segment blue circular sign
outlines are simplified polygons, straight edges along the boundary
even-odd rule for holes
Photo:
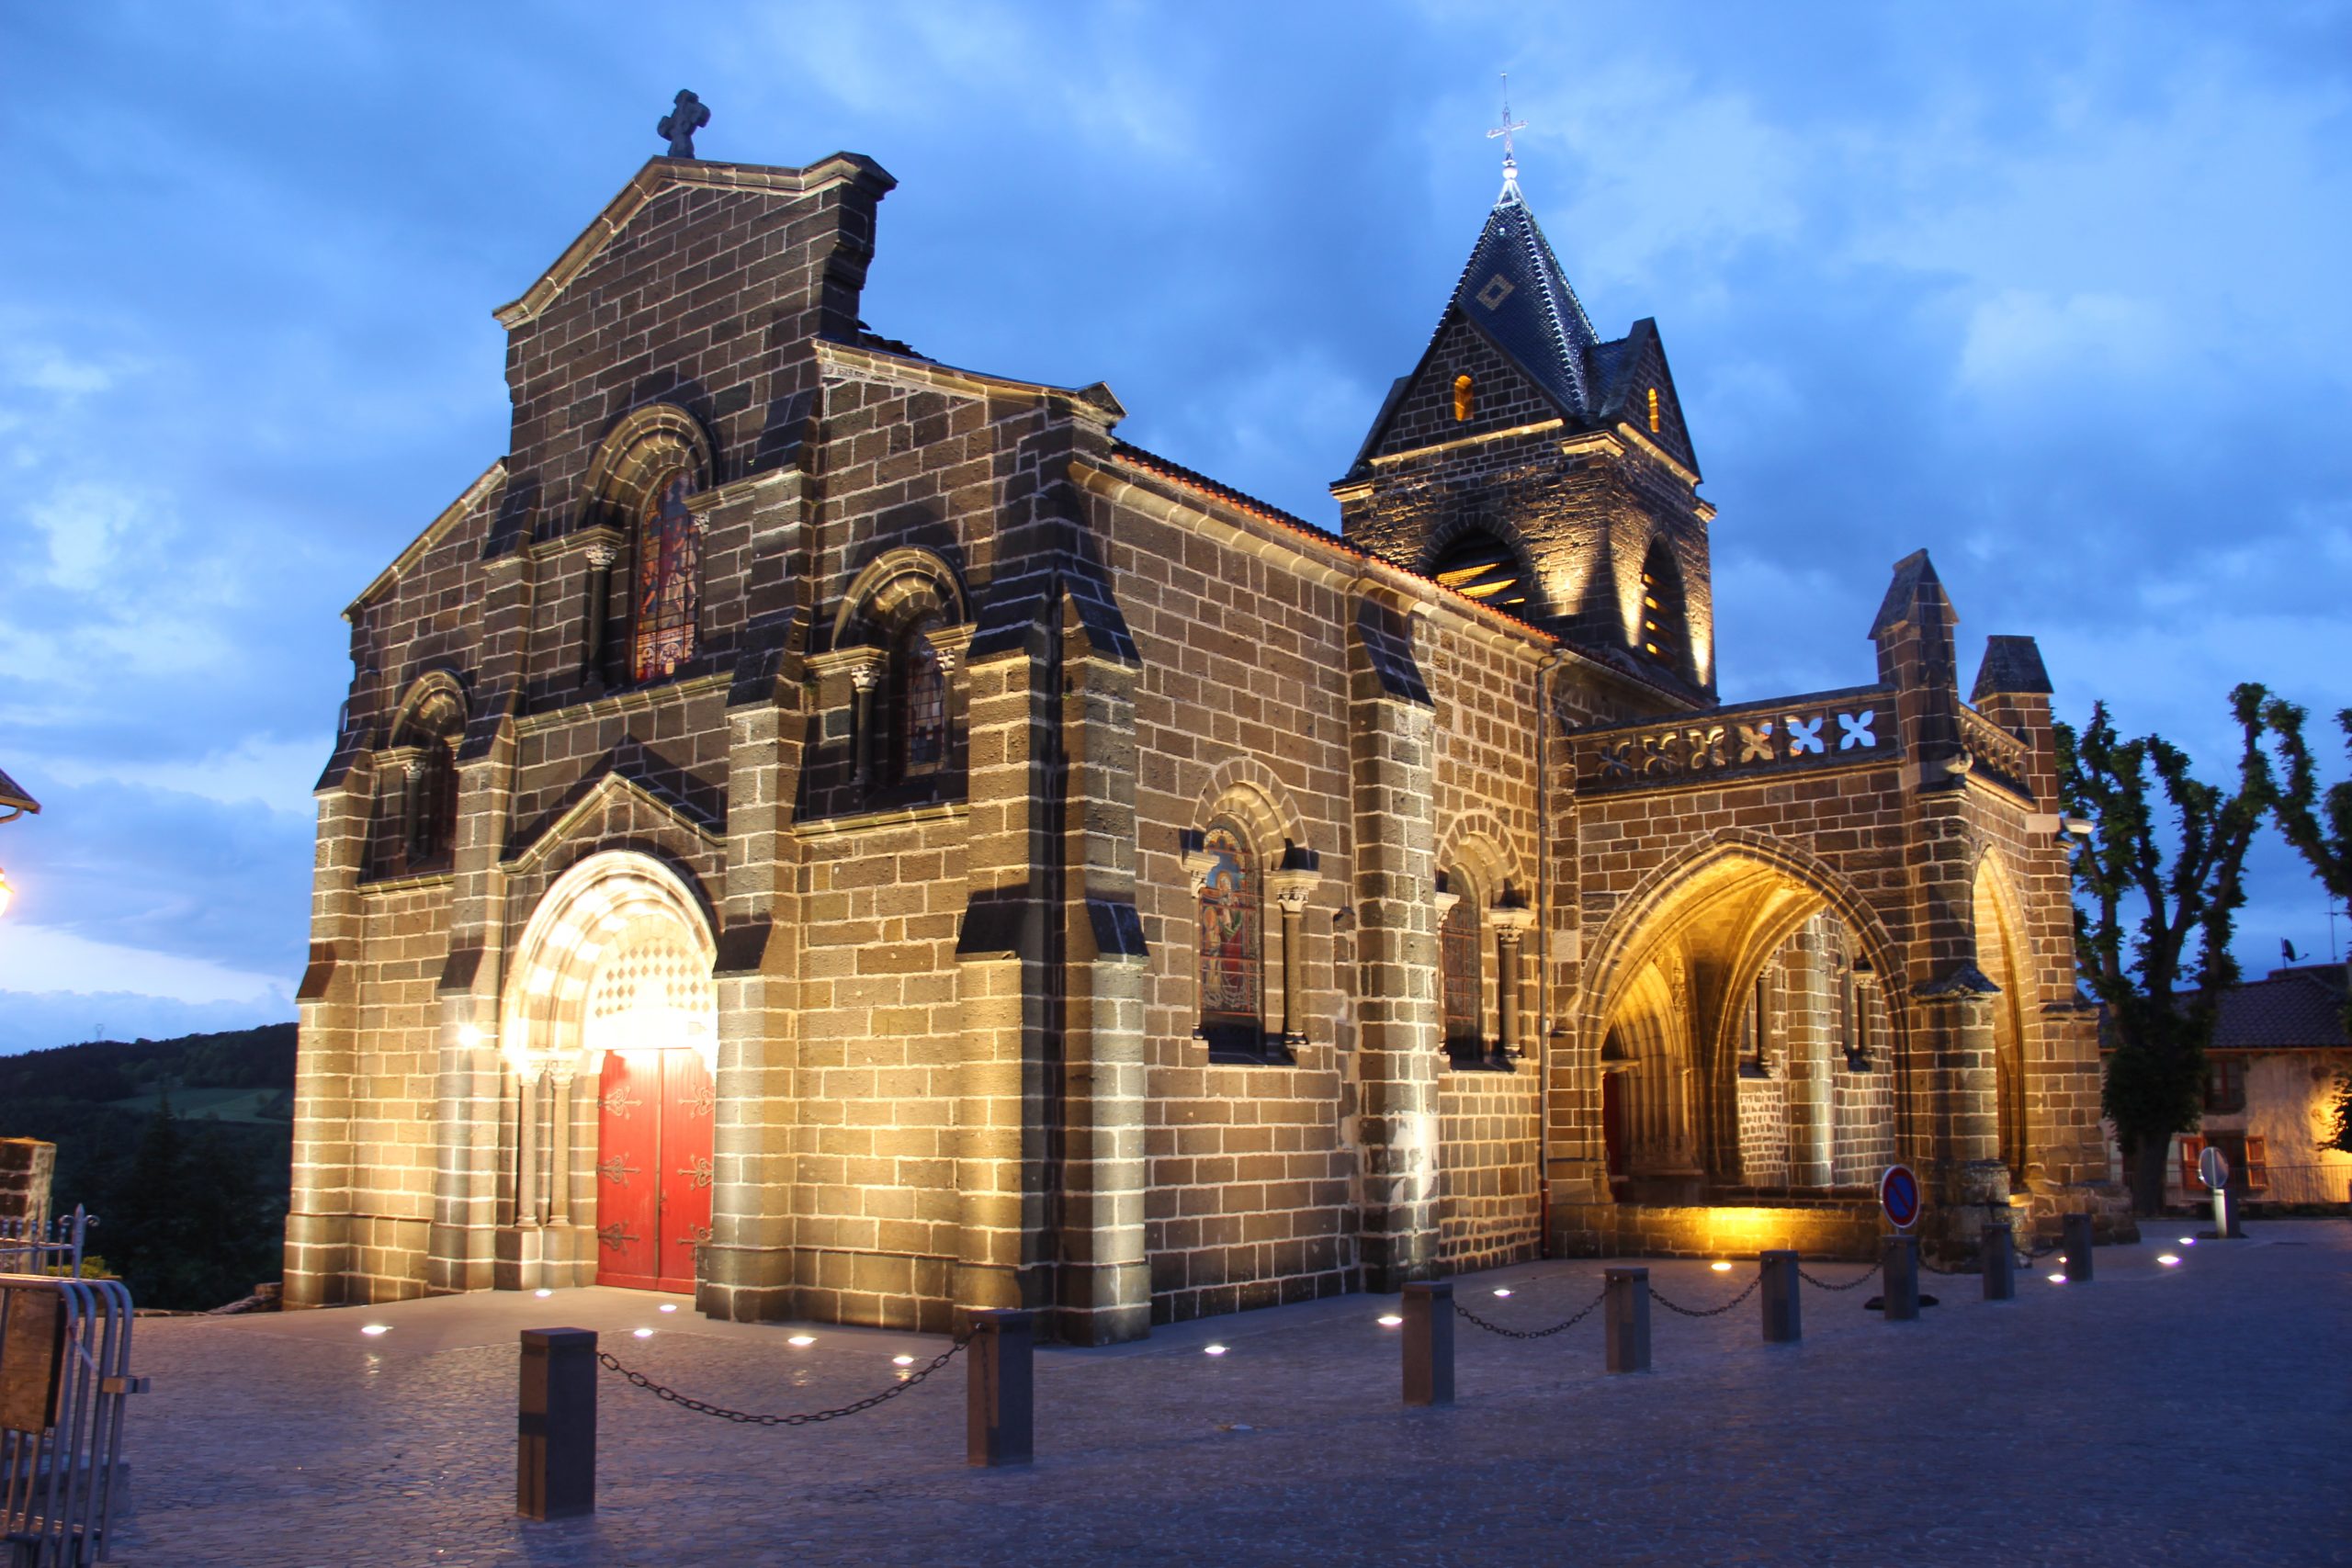
[[[1880,1197],[1884,1213],[1898,1230],[1907,1231],[1918,1219],[1920,1209],[1920,1192],[1917,1177],[1907,1167],[1897,1164],[1887,1168],[1880,1183]]]

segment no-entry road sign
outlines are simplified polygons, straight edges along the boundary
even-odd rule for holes
[[[2207,1145],[2199,1157],[2199,1175],[2203,1183],[2210,1190],[2218,1190],[2225,1187],[2231,1173],[2231,1166],[2226,1155],[2218,1147]]]
[[[1917,1177],[1907,1167],[1898,1164],[1886,1168],[1880,1185],[1880,1197],[1883,1207],[1889,1219],[1899,1231],[1906,1231],[1916,1223],[1920,1212],[1920,1194]]]

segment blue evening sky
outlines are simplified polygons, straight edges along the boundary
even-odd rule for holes
[[[0,1050],[288,1017],[303,955],[315,780],[348,675],[342,606],[506,444],[502,334],[489,311],[522,291],[659,145],[651,127],[681,85],[712,106],[705,157],[795,165],[846,147],[892,171],[865,317],[937,359],[1054,383],[1108,381],[1131,411],[1125,435],[1317,521],[1336,521],[1329,495],[1384,392],[1419,352],[1498,186],[1497,72],[1510,71],[1526,194],[1604,336],[1658,319],[1713,501],[1721,682],[1730,700],[1870,679],[1866,626],[1895,558],[1928,546],[1959,606],[1967,671],[1991,631],[2037,634],[2072,718],[2096,700],[2222,761],[2230,684],[2258,678],[2324,714],[2352,702],[2352,8],[2342,5],[1133,5],[23,4],[0,5],[0,761],[47,808],[0,831],[16,906],[0,925]],[[2327,904],[2275,840],[2262,850],[2239,951],[2259,971],[2286,939],[2327,953]]]

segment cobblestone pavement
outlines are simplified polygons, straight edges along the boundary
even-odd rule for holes
[[[155,1388],[134,1402],[130,1439],[137,1492],[115,1558],[136,1568],[363,1564],[1255,1563],[2322,1563],[2352,1562],[2352,1226],[2339,1221],[2258,1224],[2245,1243],[2101,1248],[2095,1284],[2054,1286],[2023,1273],[2016,1303],[1984,1303],[1974,1279],[1922,1280],[1944,1300],[1916,1325],[1888,1325],[1860,1304],[1874,1291],[1804,1292],[1803,1345],[1762,1345],[1756,1300],[1706,1322],[1653,1312],[1654,1372],[1605,1376],[1600,1314],[1548,1340],[1512,1342],[1458,1323],[1458,1404],[1448,1410],[1402,1408],[1396,1340],[1375,1320],[1394,1298],[1357,1296],[1164,1328],[1138,1346],[1038,1353],[1038,1462],[1029,1470],[975,1471],[963,1464],[963,1364],[869,1414],[802,1428],[748,1428],[682,1412],[604,1373],[597,1516],[538,1526],[512,1516],[516,1331],[523,1326],[587,1325],[624,1361],[696,1395],[746,1409],[794,1410],[842,1404],[889,1383],[894,1354],[935,1355],[939,1338],[820,1326],[799,1349],[780,1327],[713,1324],[632,1292],[486,1295],[261,1318],[141,1321],[136,1359]],[[1458,1280],[1462,1299],[1497,1323],[1534,1327],[1560,1319],[1599,1292],[1599,1263],[1526,1264]],[[1655,1263],[1652,1284],[1687,1306],[1727,1300],[1754,1272]],[[1850,1279],[1857,1266],[1821,1264],[1820,1278]]]

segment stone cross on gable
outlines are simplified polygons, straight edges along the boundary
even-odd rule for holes
[[[657,133],[669,141],[668,157],[692,159],[695,156],[693,140],[694,132],[707,124],[711,118],[710,111],[691,90],[682,89],[675,96],[673,112],[661,119],[657,126]]]

